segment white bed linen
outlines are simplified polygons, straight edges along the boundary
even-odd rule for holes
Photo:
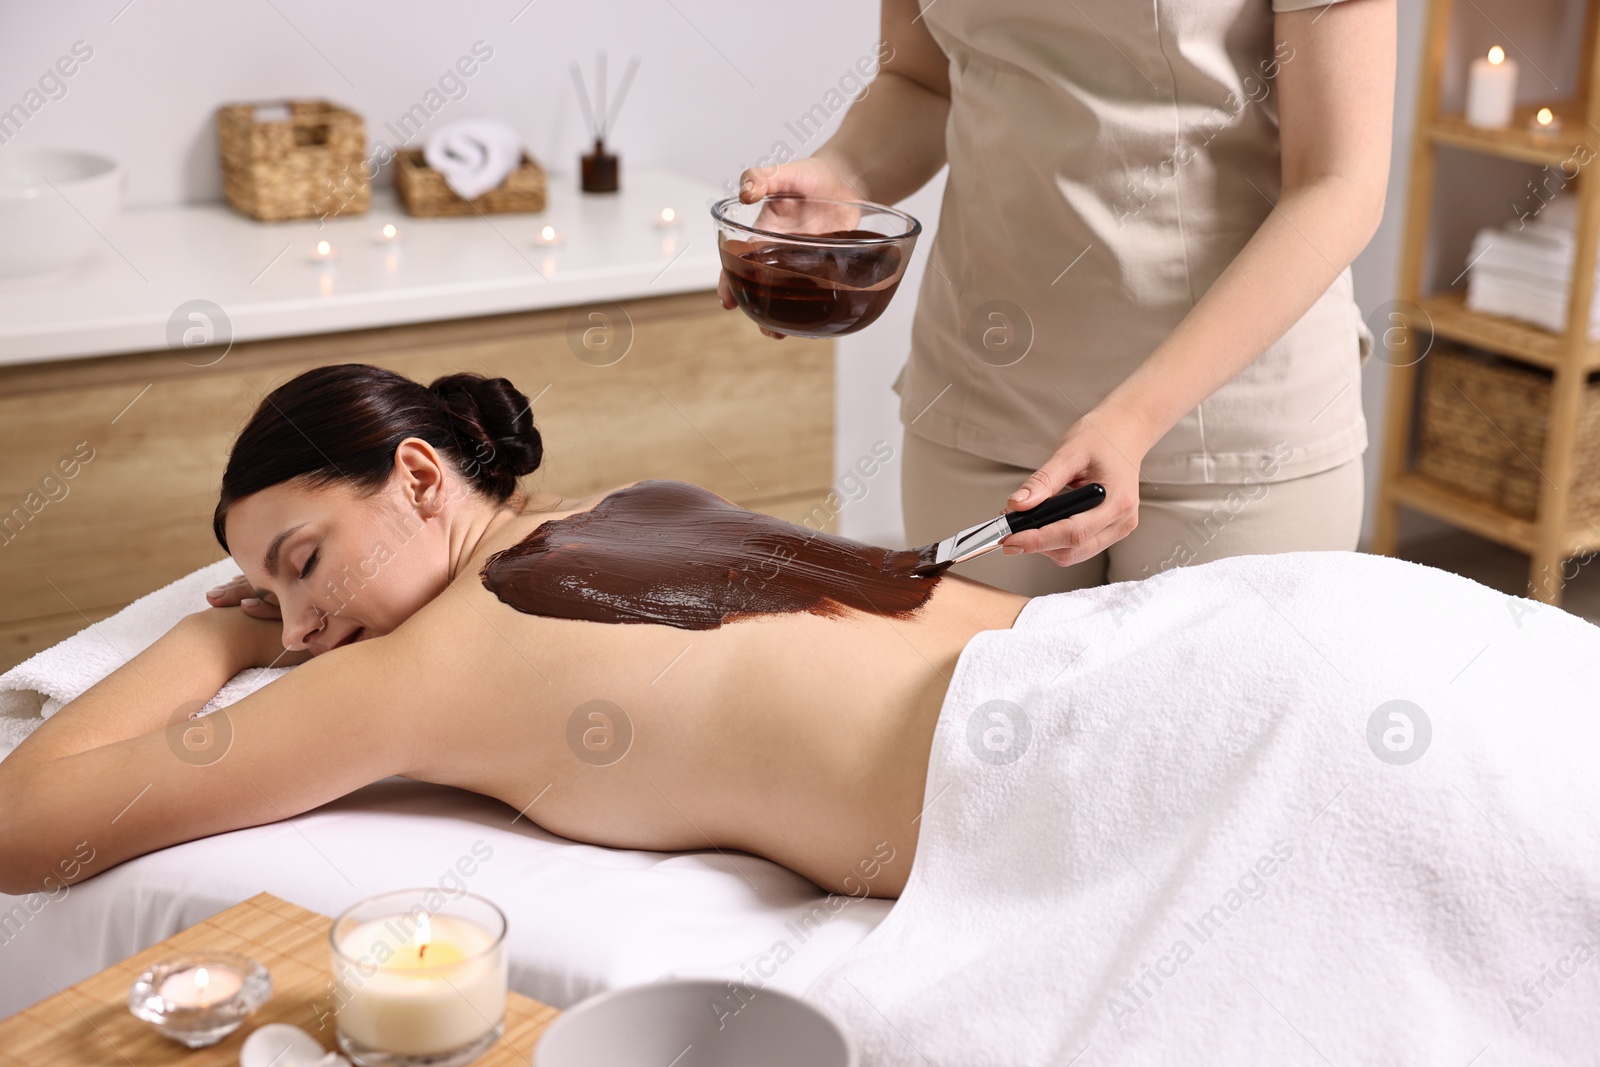
[[[506,911],[511,988],[562,1009],[596,992],[670,976],[722,978],[799,993],[828,964],[864,938],[888,912],[893,901],[827,895],[806,879],[772,862],[740,852],[655,853],[584,845],[547,833],[500,802],[470,792],[392,777],[288,820],[191,841],[134,859],[70,887],[54,898],[0,896],[0,1017],[7,1016],[262,890],[329,916],[370,894],[412,885],[457,887],[450,874]],[[465,856],[472,876],[462,878],[457,863]]]

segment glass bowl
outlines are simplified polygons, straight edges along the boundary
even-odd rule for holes
[[[272,996],[272,982],[268,970],[258,962],[241,954],[223,951],[189,952],[162,959],[139,975],[129,990],[128,1007],[132,1014],[154,1026],[162,1034],[190,1048],[203,1048],[216,1044],[239,1027],[247,1017]],[[202,995],[180,1001],[170,998],[168,979],[202,967],[213,977],[212,986],[219,986],[217,999],[207,999]],[[224,989],[214,977],[227,971],[230,977]]]
[[[876,203],[778,193],[746,205],[735,195],[712,206],[723,270],[737,304],[752,320],[772,331],[790,336],[818,338],[848,334],[866,327],[881,315],[897,289],[922,228],[920,222],[904,212]]]

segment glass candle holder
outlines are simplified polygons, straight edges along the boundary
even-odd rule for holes
[[[451,898],[435,886],[396,890],[360,901],[336,917],[330,929],[337,1039],[340,1050],[360,1067],[463,1067],[491,1048],[503,1032],[507,999],[506,918],[498,906],[470,892]]]
[[[253,959],[236,953],[217,951],[186,953],[163,959],[141,974],[130,988],[128,1002],[130,1013],[152,1024],[160,1033],[190,1048],[210,1047],[229,1035],[256,1009],[270,998],[273,984],[266,968]]]

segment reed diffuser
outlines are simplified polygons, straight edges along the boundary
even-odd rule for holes
[[[606,101],[606,56],[602,50],[597,57],[596,95],[593,104],[577,63],[570,68],[580,103],[593,140],[593,151],[581,157],[581,187],[583,192],[616,192],[619,186],[619,158],[606,149],[605,139],[616,118],[639,64],[637,57],[630,61],[617,92],[609,108]]]

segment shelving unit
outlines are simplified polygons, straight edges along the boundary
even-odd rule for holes
[[[1583,36],[1578,92],[1572,101],[1548,103],[1561,122],[1558,134],[1537,134],[1527,129],[1533,108],[1520,109],[1508,128],[1490,131],[1469,126],[1462,115],[1440,113],[1441,84],[1447,40],[1458,0],[1430,0],[1402,244],[1399,297],[1421,313],[1393,327],[1408,332],[1406,351],[1419,351],[1425,332],[1550,371],[1553,375],[1544,454],[1534,459],[1543,475],[1536,518],[1532,521],[1509,514],[1407,467],[1421,361],[1391,367],[1373,551],[1397,555],[1399,510],[1403,505],[1529,555],[1530,595],[1547,603],[1559,604],[1564,560],[1600,549],[1600,523],[1574,521],[1569,512],[1580,406],[1588,373],[1600,367],[1600,343],[1587,337],[1600,225],[1600,183],[1588,171],[1600,163],[1600,128],[1590,127],[1587,116],[1600,116],[1597,33],[1600,0],[1589,0]],[[1577,177],[1578,227],[1565,332],[1556,333],[1513,320],[1467,310],[1461,291],[1424,292],[1425,257],[1441,146],[1554,168],[1578,153],[1591,161]]]

